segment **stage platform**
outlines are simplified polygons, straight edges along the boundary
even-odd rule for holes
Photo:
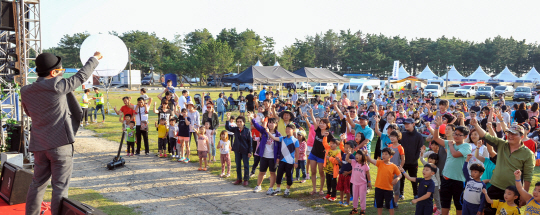
[[[4,201],[0,199],[0,214],[3,215],[24,215],[25,213],[25,203],[13,205],[9,205]],[[51,215],[51,211],[49,210],[48,210],[43,214],[46,215]],[[48,202],[46,203],[50,205],[50,202]]]

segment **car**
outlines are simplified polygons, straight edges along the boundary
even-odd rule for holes
[[[424,89],[424,96],[429,96],[427,95],[431,92],[433,97],[441,97],[444,93],[443,87],[438,84],[428,84]]]
[[[160,75],[156,74],[150,74],[146,76],[141,80],[141,84],[144,85],[153,85],[154,83],[158,83],[160,80]]]
[[[529,87],[520,86],[515,89],[513,97],[513,101],[518,101],[520,100],[530,102],[533,100],[533,97],[531,88]]]
[[[448,87],[448,93],[453,93],[462,86],[458,85],[460,84],[450,84]]]
[[[515,90],[513,86],[505,86],[501,85],[496,87],[495,88],[495,97],[499,97],[501,94],[505,96],[502,97],[509,96],[513,95]]]
[[[306,82],[297,82],[295,83],[285,83],[284,86],[286,88],[289,90],[290,89],[297,89],[306,90],[310,88],[311,86]]]
[[[479,99],[484,98],[493,99],[494,95],[494,88],[490,86],[480,86],[478,89],[477,93],[476,91],[475,99]]]
[[[231,90],[234,91],[242,90],[243,91],[248,91],[254,89],[252,90],[257,90],[257,87],[252,84],[248,83],[243,83],[236,85],[238,84],[234,83],[231,86]]]
[[[231,84],[229,83],[225,83],[221,82],[221,79],[213,79],[207,82],[207,86],[231,86]]]
[[[457,97],[461,96],[464,97],[469,98],[467,97],[475,96],[478,88],[478,86],[474,85],[464,85],[466,86],[462,86],[454,92],[454,96]]]
[[[331,92],[334,88],[334,85],[331,83],[318,83],[313,89],[313,93],[316,94],[327,94]]]

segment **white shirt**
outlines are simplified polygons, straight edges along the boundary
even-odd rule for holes
[[[187,108],[186,107],[187,100],[186,97],[182,95],[183,96],[180,96],[178,100],[178,104],[180,109],[180,112],[183,108]]]
[[[135,106],[135,110],[136,124],[138,126],[140,125],[141,121],[148,121],[148,114],[146,112],[146,107],[141,107]],[[140,115],[139,113],[140,111]]]
[[[296,93],[295,92],[292,96],[291,101],[292,99],[292,103],[293,101],[295,104],[298,99],[298,94]]]
[[[196,111],[192,112],[188,110],[187,114],[191,121],[190,122],[190,132],[196,132],[192,129],[200,127],[200,115],[198,111]]]
[[[268,138],[268,141],[271,141],[272,144],[262,143],[262,142],[259,144],[264,144],[265,146],[265,150],[263,156],[265,158],[274,158],[274,144],[277,144],[270,138]],[[276,133],[272,134],[275,135],[275,134]]]
[[[229,151],[230,141],[227,141],[225,142],[221,140],[219,142],[220,153],[223,154],[229,154]]]
[[[538,94],[535,98],[535,103],[536,103],[540,102],[540,94]]]
[[[377,89],[377,90],[374,91],[375,97],[378,97],[381,93],[381,91]]]

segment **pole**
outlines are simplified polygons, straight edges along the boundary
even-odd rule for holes
[[[448,89],[448,82],[447,84],[448,80],[449,71],[451,70],[449,70],[446,75],[445,85],[446,83],[445,97],[447,97]]]
[[[130,89],[131,91],[132,87],[132,83],[131,78],[132,80],[131,67],[131,59],[130,48],[128,48],[128,56],[129,68],[128,89]]]

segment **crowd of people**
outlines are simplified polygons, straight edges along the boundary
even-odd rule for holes
[[[449,214],[453,202],[457,214],[519,214],[519,207],[525,207],[525,214],[540,214],[540,182],[535,183],[531,194],[529,193],[538,152],[540,129],[538,121],[539,103],[507,105],[504,99],[489,101],[483,107],[479,100],[469,108],[467,101],[436,99],[429,95],[407,95],[378,89],[357,101],[348,99],[346,93],[339,99],[335,90],[327,97],[308,98],[307,91],[299,95],[295,89],[282,94],[266,87],[257,93],[251,90],[245,96],[241,93],[237,100],[228,98],[222,93],[214,100],[203,92],[202,112],[198,111],[193,99],[185,89],[178,96],[171,82],[166,82],[164,91],[157,96],[161,103],[154,102],[153,110],[158,116],[158,121],[154,123],[158,133],[159,157],[171,157],[180,162],[188,163],[190,159],[190,144],[193,137],[199,159],[199,170],[208,171],[208,162],[216,162],[217,152],[222,166],[221,177],[230,177],[231,163],[230,151],[234,152],[236,167],[236,180],[233,184],[247,186],[249,177],[258,177],[254,192],[261,192],[263,180],[270,171],[267,195],[289,196],[294,182],[302,183],[311,180],[313,189],[310,193],[344,206],[353,205],[350,214],[366,214],[366,194],[374,190],[376,207],[379,215],[385,207],[392,215],[404,198],[404,189],[412,191],[417,214]],[[131,97],[123,97],[124,106],[115,110],[124,126],[129,156],[140,155],[142,140],[148,155],[148,114],[152,100],[142,88],[136,105],[131,104]],[[375,177],[369,173],[370,163],[378,169]],[[81,103],[89,102],[89,90],[86,90]],[[225,131],[216,132],[224,121]],[[424,164],[418,177],[419,160]],[[230,114],[233,109],[240,113],[235,117]],[[405,180],[411,181],[411,188],[406,188]],[[101,97],[96,89],[96,102]],[[283,192],[281,186],[285,179],[286,186]],[[258,167],[259,175],[254,175]],[[253,158],[251,169],[249,162]]]

